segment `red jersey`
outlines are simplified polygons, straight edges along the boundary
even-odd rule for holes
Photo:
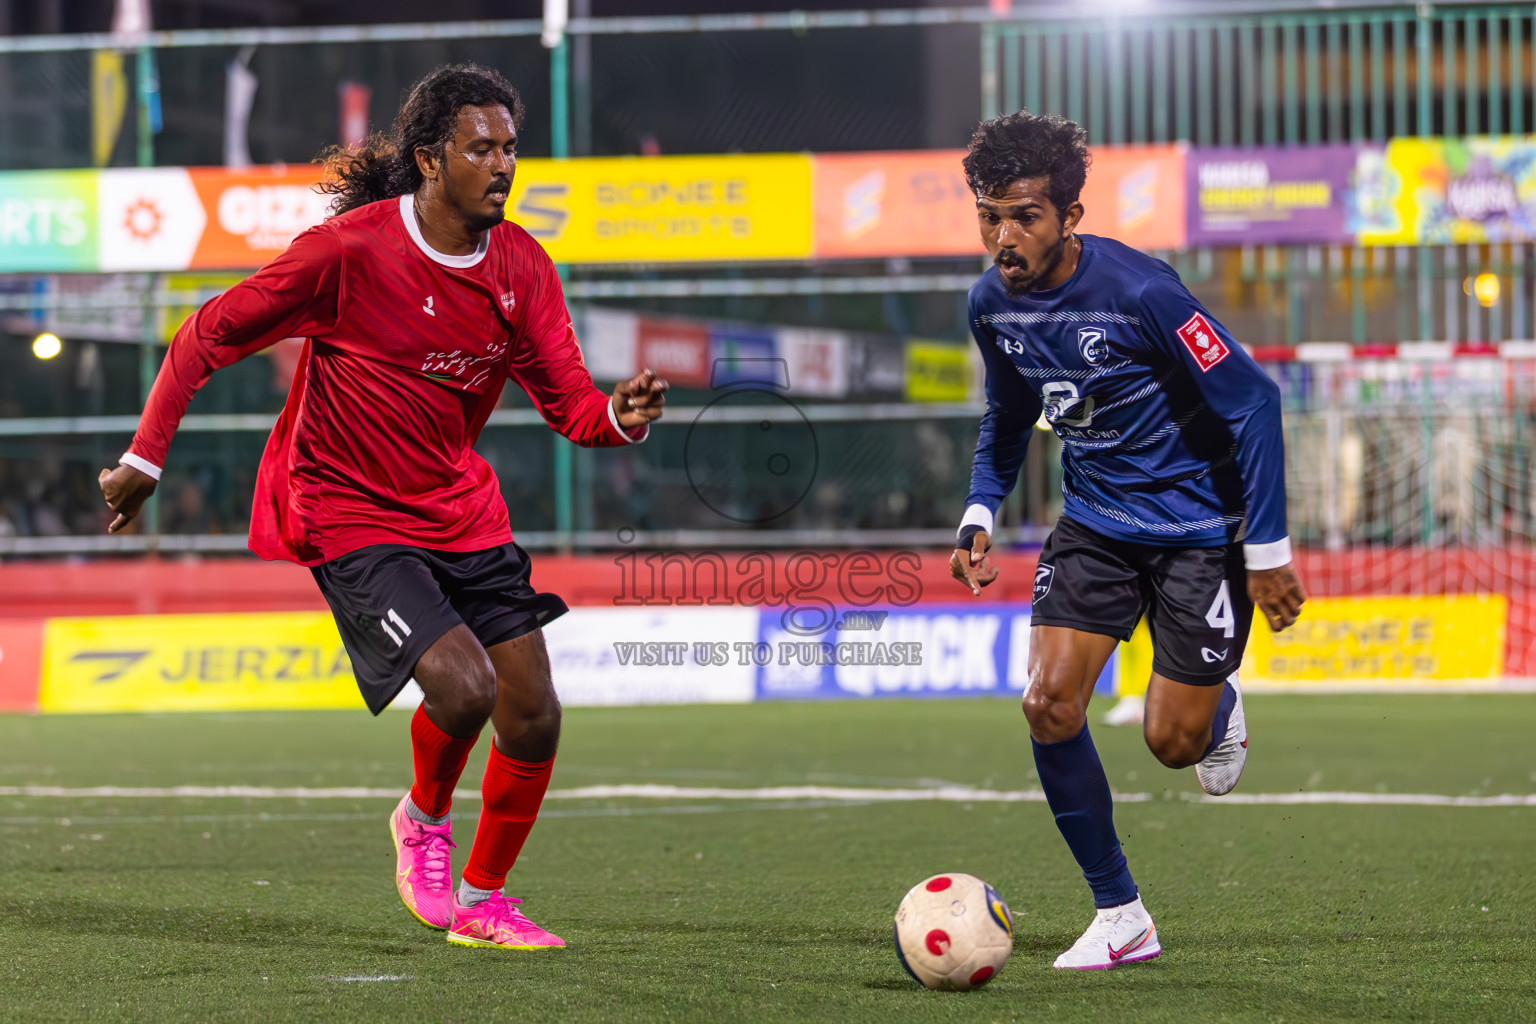
[[[486,549],[511,540],[507,511],[491,467],[472,449],[509,376],[524,390],[550,426],[583,447],[616,446],[645,439],[647,426],[625,432],[586,369],[552,261],[525,230],[506,222],[487,231],[478,252],[462,257],[436,253],[422,239],[410,195],[357,208],[304,232],[272,263],[202,307],[177,333],[159,372],[125,462],[162,467],[174,432],[194,392],[217,370],[290,336],[308,338],[285,405],[260,460],[249,545],[257,555],[316,565],[373,544],[401,544],[456,552]]]

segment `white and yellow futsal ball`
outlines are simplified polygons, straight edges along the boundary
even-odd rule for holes
[[[896,912],[894,938],[897,954],[907,972],[926,988],[963,991],[986,984],[1002,969],[1010,954],[1013,941],[1011,915],[1007,905],[992,887],[979,878],[963,873],[944,873],[924,880],[908,892]]]

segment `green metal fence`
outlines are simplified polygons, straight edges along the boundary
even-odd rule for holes
[[[1126,144],[1185,141],[1200,145],[1251,145],[1383,140],[1393,135],[1458,135],[1524,133],[1532,123],[1532,4],[1444,7],[1399,5],[1376,10],[1189,17],[1113,17],[1060,23],[1034,20],[983,26],[983,65],[1002,72],[983,78],[983,115],[1022,108],[1062,113],[1084,125],[1093,144]]]
[[[1143,15],[1060,21],[1023,20],[982,26],[982,116],[1018,109],[1064,114],[1083,125],[1092,144],[1188,143],[1210,147],[1380,141],[1396,136],[1524,134],[1536,126],[1536,8],[1528,4],[1438,5],[1424,3],[1367,9],[1191,16]],[[1532,246],[1507,244],[1422,248],[1397,252],[1350,247],[1248,247],[1219,257],[1218,273],[1249,293],[1250,308],[1267,311],[1284,329],[1266,341],[1421,339],[1483,341],[1531,337],[1536,281]],[[1484,308],[1465,284],[1485,271],[1498,275],[1506,300]],[[1327,316],[1328,308],[1347,309],[1347,316]]]

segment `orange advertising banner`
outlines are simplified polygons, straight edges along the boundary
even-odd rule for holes
[[[1133,247],[1145,250],[1184,248],[1187,238],[1185,162],[1185,148],[1177,145],[1102,147],[1093,150],[1093,162],[1080,200],[1086,210],[1079,231],[1113,238]]]
[[[218,168],[188,168],[189,174],[206,214],[206,225],[192,255],[189,269],[246,269],[261,266],[280,254],[299,233],[322,221],[333,196],[316,193],[313,186],[322,179],[322,169],[315,165],[294,165],[237,171]]]
[[[973,196],[966,183],[960,162],[965,150],[833,154],[817,154],[814,159],[813,193],[816,255],[821,258],[876,258],[905,256],[983,255]]]
[[[818,258],[878,258],[900,256],[982,255],[973,197],[960,168],[964,150],[949,150],[815,155],[814,162],[815,251]],[[1140,249],[1182,248],[1186,241],[1185,154],[1181,146],[1098,147],[1081,199],[1086,211],[1080,230],[1114,238]]]

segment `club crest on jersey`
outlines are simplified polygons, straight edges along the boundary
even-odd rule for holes
[[[509,312],[515,308],[515,293],[512,291],[507,291],[500,296],[500,303],[503,308]]]
[[[1033,601],[1037,603],[1043,599],[1049,592],[1054,575],[1054,567],[1048,564],[1040,563],[1037,567],[1035,574],[1033,589]]]
[[[1107,359],[1108,353],[1106,342],[1105,331],[1101,328],[1090,327],[1078,329],[1078,344],[1081,355],[1089,365],[1100,365]]]
[[[1220,338],[1208,320],[1200,313],[1195,313],[1176,333],[1181,341],[1200,367],[1202,372],[1207,372],[1222,361],[1230,354],[1230,350]]]

